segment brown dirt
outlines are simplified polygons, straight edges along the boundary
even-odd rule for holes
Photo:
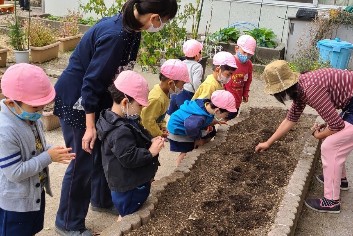
[[[294,129],[285,137],[276,143],[266,152],[259,154],[254,153],[254,148],[256,144],[270,137],[285,116],[286,111],[273,109],[252,109],[248,119],[230,128],[226,142],[204,154],[197,161],[189,176],[167,186],[166,190],[161,196],[154,216],[149,223],[134,231],[128,235],[237,235],[263,235],[267,234],[275,216],[283,191],[283,187],[288,184],[288,180],[296,165],[305,140],[304,136],[308,135],[309,129],[315,120],[313,116],[303,115]]]

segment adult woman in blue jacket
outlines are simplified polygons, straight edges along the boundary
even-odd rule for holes
[[[56,219],[57,232],[62,235],[69,235],[75,232],[87,235],[91,234],[85,227],[85,219],[90,201],[94,210],[108,210],[113,208],[109,189],[104,176],[101,161],[100,144],[96,137],[96,129],[95,125],[99,112],[112,106],[112,100],[107,89],[113,82],[116,75],[130,65],[136,60],[142,29],[151,32],[156,32],[164,27],[162,26],[175,16],[177,11],[177,5],[176,0],[156,0],[152,1],[142,0],[128,0],[125,4],[121,13],[115,16],[103,19],[90,29],[83,37],[70,58],[69,64],[55,85],[56,93],[54,113],[59,116],[66,145],[72,147],[77,159],[71,162],[65,174],[63,181],[60,203]],[[91,183],[92,179],[92,195],[91,192]]]

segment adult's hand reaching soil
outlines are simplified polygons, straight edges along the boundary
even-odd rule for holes
[[[262,152],[268,149],[269,149],[270,145],[266,142],[262,142],[264,143],[259,143],[255,148],[255,152]]]

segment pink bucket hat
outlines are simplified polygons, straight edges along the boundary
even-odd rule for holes
[[[129,96],[133,98],[136,102],[145,107],[148,106],[148,94],[149,90],[148,88],[148,84],[144,77],[143,77],[139,74],[136,72],[129,70],[125,70],[127,71],[122,71],[117,77],[114,82],[115,87],[120,91]]]
[[[253,55],[255,54],[256,45],[256,41],[252,36],[248,35],[243,35],[239,37],[237,41],[237,45],[245,52],[250,54]]]
[[[10,66],[5,72],[2,78],[1,82],[1,86],[2,92],[4,96],[10,99],[22,102],[31,106],[42,106],[48,104],[54,100],[56,94],[54,88],[45,72],[40,67],[33,65],[25,63],[21,63]]]
[[[183,81],[186,83],[188,83],[190,82],[188,70],[186,64],[181,61],[182,60],[174,59],[170,59],[163,63],[163,64],[161,67],[160,71],[163,75],[172,80]]]
[[[190,40],[185,41],[183,45],[183,51],[185,56],[188,57],[194,57],[200,53],[201,50],[202,52],[203,46],[201,43],[194,39],[190,39]]]
[[[228,91],[222,90],[217,90],[213,92],[211,96],[211,101],[216,107],[224,109],[228,111],[229,112],[236,112],[237,110],[235,104],[236,104],[234,96]]]
[[[216,53],[213,58],[213,65],[219,66],[226,65],[227,65],[233,68],[237,68],[236,62],[234,57],[231,53],[223,51],[219,51],[221,52]]]

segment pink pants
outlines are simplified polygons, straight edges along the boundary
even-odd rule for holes
[[[324,182],[324,197],[331,200],[340,200],[340,188],[341,178],[346,177],[345,162],[349,154],[353,149],[353,125],[347,122],[344,122],[346,127],[342,130],[326,138],[323,142],[321,146],[321,156],[323,168]]]

